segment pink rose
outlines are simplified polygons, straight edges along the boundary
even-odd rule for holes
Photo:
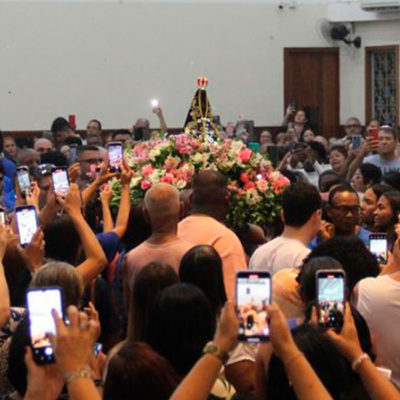
[[[264,193],[268,189],[268,185],[266,181],[263,179],[261,179],[256,182],[256,185],[259,191]]]
[[[255,188],[255,184],[253,182],[249,182],[245,184],[244,189],[245,190],[253,189]]]
[[[151,187],[151,183],[148,181],[147,180],[143,180],[141,183],[141,189],[145,191]]]
[[[242,162],[248,162],[250,159],[252,155],[252,150],[248,148],[244,148],[239,154],[239,156]]]
[[[245,184],[248,182],[249,182],[249,178],[248,173],[244,172],[242,174],[241,172],[240,178],[241,182]]]
[[[151,174],[154,170],[154,168],[149,164],[145,165],[142,169],[142,174],[143,176],[147,176]]]
[[[165,175],[165,176],[161,178],[161,182],[162,182],[166,183],[171,184],[173,183],[173,179],[172,175],[168,174]]]

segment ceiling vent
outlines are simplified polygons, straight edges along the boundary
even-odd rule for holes
[[[400,0],[361,0],[361,8],[365,11],[387,12],[399,11],[400,9]]]

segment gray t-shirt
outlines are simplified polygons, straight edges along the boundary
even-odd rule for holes
[[[400,157],[397,156],[395,159],[389,161],[384,159],[378,154],[374,154],[364,158],[363,164],[364,163],[370,163],[375,165],[380,168],[383,175],[385,175],[389,173],[399,173],[400,171]]]

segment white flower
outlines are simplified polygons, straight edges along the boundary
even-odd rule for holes
[[[156,169],[148,176],[148,180],[153,184],[159,183],[160,176],[159,175],[159,171]]]
[[[138,186],[142,179],[140,176],[138,177],[133,177],[130,184],[130,187],[134,187]]]
[[[156,161],[155,160],[161,153],[160,149],[158,147],[154,147],[156,148],[151,149],[149,153],[149,156],[152,161]]]
[[[180,181],[177,181],[175,185],[177,188],[177,189],[181,190],[185,188],[187,184],[186,181],[182,180],[178,180]]]

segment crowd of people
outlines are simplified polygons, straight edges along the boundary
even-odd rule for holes
[[[130,187],[133,172],[124,160],[119,171],[110,170],[107,143],[117,140],[126,148],[153,137],[169,135],[161,107],[153,109],[160,121],[160,130],[152,131],[148,120],[140,118],[131,129],[104,133],[99,120],[90,120],[83,136],[61,116],[52,122],[51,136],[34,139],[3,134],[0,170],[2,219],[0,226],[0,399],[51,400],[204,399],[400,400],[400,339],[395,330],[400,322],[400,162],[396,129],[373,120],[364,128],[356,117],[347,119],[344,135],[328,139],[307,124],[306,112],[289,106],[280,132],[263,131],[256,139],[240,124],[228,123],[219,136],[244,142],[252,149],[270,157],[278,170],[291,181],[282,194],[282,214],[273,226],[230,227],[226,221],[229,201],[227,177],[212,169],[196,173],[190,191],[181,192],[167,183],[157,183],[147,190],[144,199],[131,202]],[[268,272],[272,280],[272,304],[264,304],[270,338],[265,343],[238,342],[239,322],[235,305],[236,273],[247,270]],[[26,293],[34,289],[61,288],[63,310],[51,310],[55,331],[46,333],[55,357],[52,363],[41,365],[37,362],[35,348],[31,346],[30,322]],[[340,329],[322,329],[318,323],[318,272],[336,270],[346,277]],[[16,212],[22,206],[31,206],[37,214],[38,227],[27,245],[21,245]],[[58,168],[68,168],[69,187],[66,193],[55,192],[51,174]],[[378,232],[386,247],[377,259],[371,247],[371,237]],[[110,182],[116,177],[122,182],[118,207],[112,204],[113,193]],[[23,189],[17,175],[22,171],[29,171],[30,190]]]

